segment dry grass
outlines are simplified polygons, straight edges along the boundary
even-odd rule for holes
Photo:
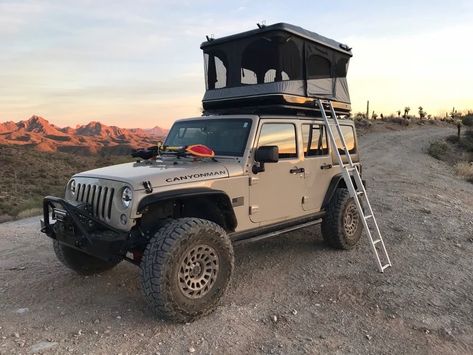
[[[443,140],[439,140],[431,143],[428,149],[428,153],[433,157],[439,160],[441,160],[453,166],[457,175],[473,183],[473,129],[466,129],[460,138],[454,135],[448,136]]]
[[[471,182],[473,182],[473,162],[458,162],[458,163],[454,165],[455,170],[457,175],[461,176],[462,177]]]
[[[41,215],[43,210],[40,208],[29,208],[31,209],[24,210],[18,213],[17,218],[21,219],[22,218],[26,218],[30,217],[37,216]]]

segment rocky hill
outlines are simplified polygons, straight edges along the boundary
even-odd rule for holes
[[[157,126],[150,129],[126,129],[113,126],[108,126],[98,122],[91,122],[86,125],[79,125],[75,128],[70,127],[60,128],[50,123],[44,118],[37,116],[33,116],[27,120],[16,122],[9,121],[9,122],[0,123],[0,145],[19,145],[27,147],[31,147],[39,151],[46,152],[66,152],[86,154],[106,153],[107,154],[125,154],[132,148],[156,144],[157,140],[161,139],[167,134],[167,130]]]

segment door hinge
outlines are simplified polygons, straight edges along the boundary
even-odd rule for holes
[[[252,186],[257,184],[259,180],[259,178],[257,177],[250,177],[249,180],[249,185]]]
[[[249,207],[249,213],[250,215],[254,215],[254,214],[258,213],[259,209],[259,206],[255,205],[253,205]]]

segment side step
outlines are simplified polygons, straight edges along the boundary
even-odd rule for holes
[[[304,228],[310,226],[322,223],[322,219],[318,219],[312,221],[289,227],[259,235],[243,239],[237,240],[233,242],[233,245],[238,245],[243,244],[247,242],[250,242],[257,241],[272,237]]]

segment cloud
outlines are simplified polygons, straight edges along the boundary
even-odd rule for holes
[[[30,24],[32,20],[40,15],[45,10],[40,4],[29,1],[19,2],[13,2],[7,1],[5,2],[0,2],[0,35],[13,35],[18,33]]]
[[[0,1],[0,119],[22,119],[33,113],[43,114],[48,118],[67,121],[105,118],[125,126],[141,122],[145,125],[156,117],[169,119],[197,114],[204,87],[202,56],[199,46],[207,34],[214,34],[216,38],[256,27],[256,23],[266,17],[268,24],[282,20],[294,23],[347,43],[355,49],[349,73],[349,84],[355,110],[363,110],[367,99],[371,100],[373,108],[378,111],[395,111],[401,104],[416,107],[421,103],[430,112],[454,105],[461,107],[471,104],[471,90],[469,85],[473,80],[469,62],[473,54],[467,44],[468,34],[473,33],[471,22],[473,7],[470,1],[462,1],[446,6],[443,1],[414,2],[401,0],[389,3],[341,2],[316,4],[312,1],[302,2],[299,6],[306,11],[289,11],[287,2],[238,2],[147,0],[123,1],[101,0]],[[307,12],[317,14],[317,20],[307,16]]]
[[[470,60],[473,56],[473,47],[465,45],[465,33],[473,33],[473,24],[463,24],[420,33],[397,36],[386,36],[381,40],[377,38],[359,37],[348,38],[345,40],[353,46],[354,56],[350,64],[349,81],[354,106],[356,110],[363,112],[367,98],[371,101],[373,107],[378,111],[383,110],[393,112],[401,106],[406,105],[413,107],[424,106],[432,113],[441,113],[453,106],[464,107],[468,105],[473,106],[471,83],[473,79],[473,73]]]

